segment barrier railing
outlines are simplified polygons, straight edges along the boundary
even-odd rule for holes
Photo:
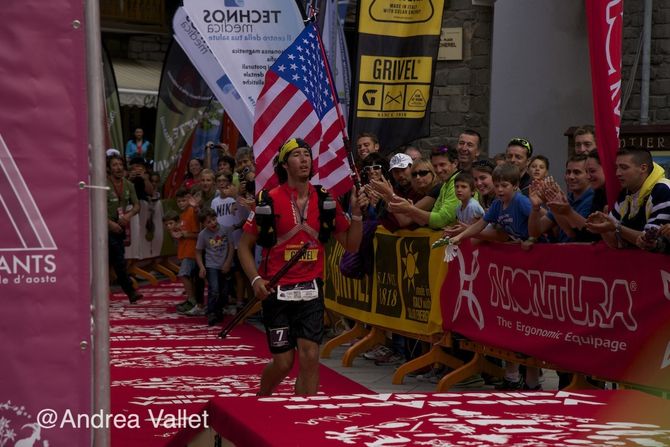
[[[467,243],[460,246],[456,260],[449,264],[449,275],[443,259],[443,250],[430,250],[430,244],[441,235],[424,229],[391,233],[381,229],[376,234],[374,276],[360,281],[343,277],[339,271],[341,247],[334,245],[327,251],[325,296],[327,308],[359,322],[352,331],[327,343],[322,353],[327,357],[334,347],[355,337],[362,339],[346,352],[343,363],[350,366],[355,356],[383,339],[383,330],[389,330],[434,343],[430,359],[457,368],[437,386],[442,391],[470,373],[482,371],[500,373],[483,358],[488,355],[530,365],[594,376],[613,381],[661,390],[670,389],[670,256],[634,250],[613,250],[601,244],[537,244],[528,252],[513,244],[483,244],[474,248]],[[460,367],[453,357],[443,358],[441,346],[450,346],[452,332],[466,336],[460,347],[477,353],[472,362]],[[422,360],[399,368],[405,373],[426,362]],[[394,383],[403,382],[401,375],[394,378]]]

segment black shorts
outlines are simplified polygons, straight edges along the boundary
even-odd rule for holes
[[[275,354],[286,352],[296,348],[298,337],[320,344],[324,333],[324,303],[322,282],[317,279],[319,298],[308,301],[281,301],[276,299],[276,293],[271,295],[262,302],[263,314],[263,322],[266,328],[266,334],[270,351]]]

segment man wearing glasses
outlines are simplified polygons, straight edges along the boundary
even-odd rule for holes
[[[431,155],[431,163],[440,180],[444,182],[440,190],[440,194],[435,201],[427,196],[415,205],[404,199],[396,197],[388,205],[388,210],[396,215],[402,225],[405,219],[398,215],[403,215],[418,224],[423,226],[427,225],[434,229],[440,229],[456,223],[456,210],[460,203],[455,194],[454,183],[455,176],[459,172],[458,165],[458,150],[443,146],[432,150]]]
[[[394,200],[397,197],[408,199],[414,203],[418,201],[422,196],[413,190],[411,182],[413,160],[409,155],[402,153],[397,153],[390,159],[389,168],[392,177],[394,181],[394,185],[382,178],[380,181],[372,180],[370,184],[373,190],[380,195],[387,204]],[[390,213],[385,213],[379,222],[387,229],[392,232],[404,227],[409,226],[413,223],[407,220],[403,226],[394,215]]]

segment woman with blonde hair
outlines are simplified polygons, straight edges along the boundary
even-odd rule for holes
[[[432,191],[436,189],[439,195],[439,188],[441,187],[441,183],[438,178],[430,161],[424,158],[414,160],[411,170],[411,181],[413,190],[423,196],[428,195]]]

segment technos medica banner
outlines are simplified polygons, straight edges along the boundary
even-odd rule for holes
[[[9,0],[2,3],[3,25],[0,29],[0,97],[3,105],[0,109],[0,307],[0,446],[81,446],[90,444],[90,430],[76,426],[77,415],[91,412],[91,342],[89,226],[89,191],[78,188],[79,181],[88,181],[88,150],[85,55],[84,3],[61,0]]]
[[[284,50],[289,46],[304,27],[302,16],[295,2],[286,0],[191,0],[185,0],[184,5],[187,15],[205,40],[249,110],[254,111],[256,100],[264,84],[264,74]]]

